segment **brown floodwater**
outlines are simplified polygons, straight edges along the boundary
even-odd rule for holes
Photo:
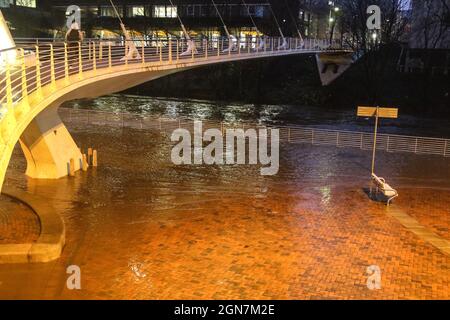
[[[51,263],[20,265],[0,265],[0,298],[98,299],[239,299],[406,298],[450,299],[450,257],[414,235],[386,213],[386,206],[369,199],[364,188],[368,187],[371,153],[366,151],[295,144],[282,144],[280,150],[280,172],[274,176],[260,176],[259,166],[175,165],[170,161],[171,143],[169,137],[159,132],[74,123],[66,124],[81,148],[95,147],[99,154],[99,167],[56,181],[35,180],[24,177],[26,162],[17,146],[7,173],[6,185],[26,190],[52,203],[64,219],[66,227],[66,245],[60,259]],[[377,171],[401,192],[395,206],[408,211],[422,223],[444,237],[448,237],[450,225],[450,160],[442,157],[410,155],[379,152],[377,160]],[[383,290],[371,291],[366,288],[366,267],[379,264],[383,273]],[[81,290],[68,290],[66,286],[66,267],[77,264],[81,269]],[[164,114],[174,108],[167,105]]]

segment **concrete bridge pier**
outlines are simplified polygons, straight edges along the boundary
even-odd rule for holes
[[[352,57],[352,53],[348,53],[336,52],[335,53],[331,52],[332,53],[320,53],[316,54],[316,60],[318,68],[320,79],[323,86],[327,86],[337,79],[340,76],[350,67],[353,62]]]
[[[70,159],[75,159],[75,171],[80,170],[82,155],[78,147],[57,113],[58,107],[54,106],[43,110],[39,115],[34,118],[23,133],[19,141],[26,159],[27,163],[26,175],[32,178],[41,179],[57,179],[68,175]]]

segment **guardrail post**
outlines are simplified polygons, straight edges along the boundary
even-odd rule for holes
[[[42,94],[42,85],[41,78],[40,61],[40,57],[39,46],[36,45],[35,47],[36,61],[36,91],[39,96],[43,95]]]
[[[178,63],[179,59],[179,41],[177,38],[176,43],[176,60]]]
[[[92,52],[93,64],[93,70],[95,71],[97,70],[96,57],[96,47],[95,43],[92,43],[92,48],[93,52],[92,50],[93,54]]]
[[[54,48],[52,44],[50,44],[50,67],[51,81],[51,85],[54,86],[55,86],[56,82],[55,73],[54,54]]]
[[[417,154],[418,144],[418,138],[416,138],[415,141],[415,149],[416,150],[413,152]],[[445,148],[444,149],[445,151]]]
[[[79,78],[82,79],[83,77],[83,68],[82,53],[82,49],[81,42],[78,42],[78,52],[79,68]]]
[[[217,41],[217,57],[220,57],[220,38],[218,38]]]
[[[112,57],[111,46],[111,42],[109,42],[108,47],[108,67],[111,68],[112,68]]]
[[[125,65],[128,66],[128,52],[129,48],[128,45],[129,45],[127,40],[125,40],[125,47],[124,45],[125,51],[125,56],[124,54],[125,60]]]
[[[205,59],[208,59],[208,39],[206,39],[205,44]]]
[[[387,139],[386,152],[389,152],[389,145],[390,141],[390,137],[388,134]]]
[[[65,80],[68,81],[69,79],[69,71],[68,56],[68,52],[67,43],[64,43],[64,66]]]
[[[12,91],[11,72],[10,70],[11,68],[8,62],[6,65],[5,78],[6,76],[6,99],[8,111],[12,106],[13,102]]]
[[[28,104],[28,92],[26,74],[26,67],[25,58],[24,58],[22,64],[21,84],[22,94],[22,98],[23,104]],[[22,48],[22,56],[24,57],[24,52]]]
[[[172,63],[172,41],[170,37],[168,41],[169,47],[168,56],[169,54],[168,60],[169,58],[169,63]]]
[[[449,145],[448,142],[448,140],[445,140],[444,151],[444,157],[447,157],[447,149]]]
[[[146,43],[142,42],[141,53],[142,60],[142,64],[145,64],[145,44]]]
[[[163,60],[162,51],[162,41],[159,41],[159,56],[160,62],[161,64]]]

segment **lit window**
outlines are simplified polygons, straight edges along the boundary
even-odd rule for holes
[[[2,8],[6,8],[10,7],[10,4],[13,4],[13,0],[0,0],[0,7]]]
[[[264,16],[264,7],[261,5],[247,5],[243,7],[244,11],[243,10],[244,14],[242,14],[246,16],[250,15],[254,17],[261,18]]]
[[[145,16],[145,11],[144,6],[134,6],[132,7],[131,8],[131,17],[141,17]]]
[[[194,16],[195,14],[195,6],[193,5],[188,5],[186,11],[187,16]]]
[[[157,18],[165,17],[166,13],[165,10],[165,6],[153,6],[153,16]]]
[[[260,18],[262,18],[264,15],[264,7],[262,6],[255,6],[255,11],[254,16]]]
[[[16,0],[16,5],[19,6],[34,8],[36,8],[36,0]]]
[[[116,15],[115,11],[114,11],[113,7],[109,6],[102,6],[100,10],[100,15],[104,17],[115,17]],[[117,10],[120,16],[122,17],[123,15],[123,8],[121,7],[117,7]]]
[[[177,7],[173,6],[167,6],[166,9],[166,17],[171,18],[176,18],[177,16]]]
[[[157,6],[153,6],[153,16],[156,18],[176,18],[177,16],[177,7],[175,6],[167,6],[155,5]]]

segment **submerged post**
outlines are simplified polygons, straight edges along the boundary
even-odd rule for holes
[[[75,177],[75,162],[74,158],[71,158],[69,162],[69,176],[73,177],[74,175]]]
[[[97,150],[93,150],[92,163],[93,167],[98,167],[98,159]]]

